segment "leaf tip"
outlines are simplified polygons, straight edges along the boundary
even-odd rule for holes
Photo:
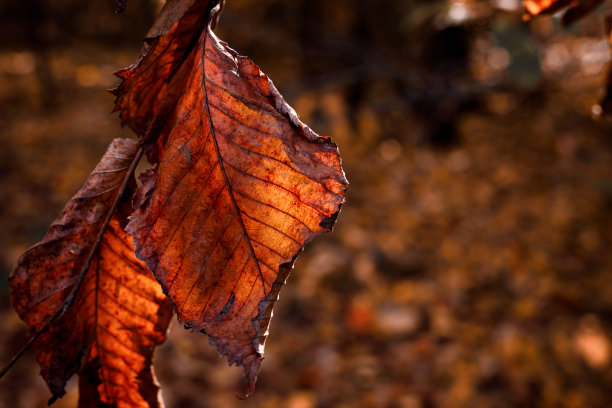
[[[129,72],[129,68],[123,68],[114,72],[113,75],[123,80],[125,80],[128,76]]]
[[[261,362],[263,361],[264,357],[260,355],[252,355],[249,357],[249,361],[245,362],[244,369],[244,373],[247,384],[247,389],[244,395],[237,395],[238,398],[242,400],[247,399],[254,393],[255,386],[257,379],[261,366]]]
[[[53,393],[53,396],[47,401],[47,405],[50,406],[58,400],[58,399],[63,397],[64,394],[65,396],[65,391],[63,390],[60,391],[62,392]]]
[[[321,227],[329,231],[331,231],[332,230],[340,211],[339,210],[330,216],[322,220],[319,224]]]

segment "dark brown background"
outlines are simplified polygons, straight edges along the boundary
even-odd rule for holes
[[[241,371],[221,360],[203,335],[186,332],[172,322],[169,340],[156,352],[156,368],[168,407],[406,407],[608,407],[612,402],[611,340],[612,332],[612,217],[612,145],[610,120],[592,121],[592,109],[602,91],[609,50],[600,19],[602,8],[570,29],[562,29],[555,18],[545,17],[523,25],[517,1],[350,0],[229,0],[216,32],[242,54],[249,55],[273,80],[304,121],[320,134],[331,135],[340,147],[350,185],[345,206],[334,232],[310,244],[301,256],[278,302],[256,395],[244,402],[236,398],[242,387]],[[0,12],[0,361],[5,363],[26,339],[24,325],[10,307],[7,278],[19,254],[42,237],[47,227],[81,185],[113,137],[131,137],[111,112],[114,98],[104,90],[118,84],[111,72],[133,62],[160,3],[154,0],[131,0],[124,15],[114,16],[112,0],[2,0]],[[0,407],[43,407],[49,396],[31,352],[0,383]],[[70,382],[67,394],[56,407],[76,407],[76,382]]]

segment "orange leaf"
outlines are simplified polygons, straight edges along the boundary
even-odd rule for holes
[[[174,15],[183,15],[166,32],[146,45],[139,63],[120,73],[124,80],[117,91],[117,106],[123,120],[143,136],[153,162],[159,163],[154,186],[142,186],[150,194],[142,206],[131,218],[127,230],[134,235],[137,257],[145,261],[173,303],[181,323],[208,334],[210,340],[229,361],[244,366],[251,391],[260,365],[273,305],[297,254],[308,241],[331,228],[343,202],[346,184],[336,145],[327,137],[320,137],[301,122],[267,77],[247,58],[240,56],[217,38],[211,30],[221,8],[217,1],[202,1]],[[138,101],[153,97],[156,106],[140,105]],[[203,9],[207,12],[205,25],[201,25]],[[182,51],[165,53],[162,49]]]
[[[601,4],[605,0],[524,0],[523,3],[526,11],[525,18],[528,19],[535,16],[543,14],[552,14],[565,8],[568,7],[568,9],[563,15],[562,20],[563,26],[569,26],[592,11]]]
[[[185,56],[189,54],[208,20],[210,12],[208,1],[184,0],[167,0],[154,25],[146,36],[145,45],[138,60],[129,67],[114,73],[123,80],[117,89],[112,91],[117,97],[115,111],[119,111],[122,124],[130,126],[139,136],[144,137],[153,124],[153,120],[157,117],[157,124],[150,133],[158,133],[157,126],[163,126],[163,122],[174,107],[185,86],[185,74],[177,74],[183,63]]]
[[[553,13],[569,5],[577,0],[524,0],[523,3],[525,9],[529,16],[536,16],[542,14],[548,14]]]
[[[80,374],[80,406],[97,406],[98,402],[119,407],[158,407],[158,389],[151,365],[153,347],[164,341],[166,329],[172,314],[171,306],[146,266],[135,258],[129,236],[120,226],[125,217],[118,211],[113,217],[103,235],[74,299],[69,306],[33,344],[42,370],[42,375],[54,395],[50,402],[63,395],[66,382],[75,372]],[[11,296],[14,307],[33,333],[38,332],[64,305],[78,280],[81,271],[109,212],[136,153],[138,145],[135,141],[116,138],[82,189],[70,201],[59,218],[52,224],[43,240],[25,253],[20,259],[10,278]]]

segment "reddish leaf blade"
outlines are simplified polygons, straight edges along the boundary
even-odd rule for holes
[[[80,397],[82,401],[95,400],[121,407],[152,407],[163,406],[159,399],[159,388],[152,369],[152,355],[154,347],[164,341],[167,327],[172,316],[172,306],[163,294],[160,286],[143,263],[135,258],[130,236],[124,232],[117,219],[113,219],[104,237],[99,254],[90,269],[96,273],[89,273],[83,286],[83,295],[79,297],[72,311],[80,313],[73,318],[78,321],[86,309],[96,321],[83,331],[94,337],[86,364],[80,371]],[[83,407],[92,406],[82,403]]]
[[[542,14],[549,14],[554,13],[559,10],[571,4],[574,0],[524,0],[523,5],[527,14],[526,15],[527,19],[528,18]]]
[[[120,226],[121,215],[117,213],[110,222],[76,297],[74,304],[43,333],[33,345],[42,370],[42,374],[53,395],[52,401],[63,395],[66,382],[75,372],[80,374],[81,406],[92,406],[92,401],[122,407],[158,407],[158,390],[151,367],[153,347],[164,341],[166,328],[171,317],[171,307],[158,284],[142,262],[135,258],[129,236]],[[14,307],[33,333],[41,329],[62,305],[75,285],[81,270],[133,160],[139,145],[134,141],[116,138],[82,189],[70,201],[59,218],[52,224],[43,240],[25,253],[20,259],[10,278],[12,300]]]
[[[186,79],[184,75],[176,75],[184,61],[185,56],[189,54],[209,19],[209,1],[183,0],[168,0],[164,6],[155,24],[147,35],[141,55],[137,61],[129,67],[115,72],[123,80],[118,88],[112,91],[117,95],[115,111],[119,111],[122,124],[126,124],[136,132],[140,137],[144,137],[151,126],[154,118],[164,121],[180,96],[179,90],[184,88]]]
[[[344,200],[345,180],[336,146],[327,138],[320,137],[299,121],[294,111],[287,105],[268,78],[250,60],[239,56],[216,37],[208,26],[189,55],[185,59],[178,74],[184,79],[185,88],[166,91],[181,94],[157,135],[159,160],[155,189],[142,208],[133,215],[127,228],[134,236],[137,256],[146,262],[175,306],[180,323],[209,334],[210,340],[229,361],[244,366],[252,390],[259,368],[273,304],[297,254],[308,241],[331,228]]]

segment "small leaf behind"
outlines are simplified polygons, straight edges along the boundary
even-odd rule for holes
[[[117,212],[110,221],[73,304],[38,339],[33,346],[42,369],[42,374],[53,395],[52,401],[63,395],[66,382],[73,374],[80,373],[80,406],[92,406],[92,401],[118,407],[159,407],[158,389],[151,366],[153,347],[164,341],[166,329],[172,314],[171,306],[146,266],[134,257],[130,236],[122,230],[121,224],[126,216]],[[62,305],[72,290],[100,229],[138,148],[136,141],[116,138],[81,190],[70,200],[60,217],[52,224],[42,241],[27,251],[20,259],[10,278],[11,296],[14,307],[33,333],[37,332]]]

